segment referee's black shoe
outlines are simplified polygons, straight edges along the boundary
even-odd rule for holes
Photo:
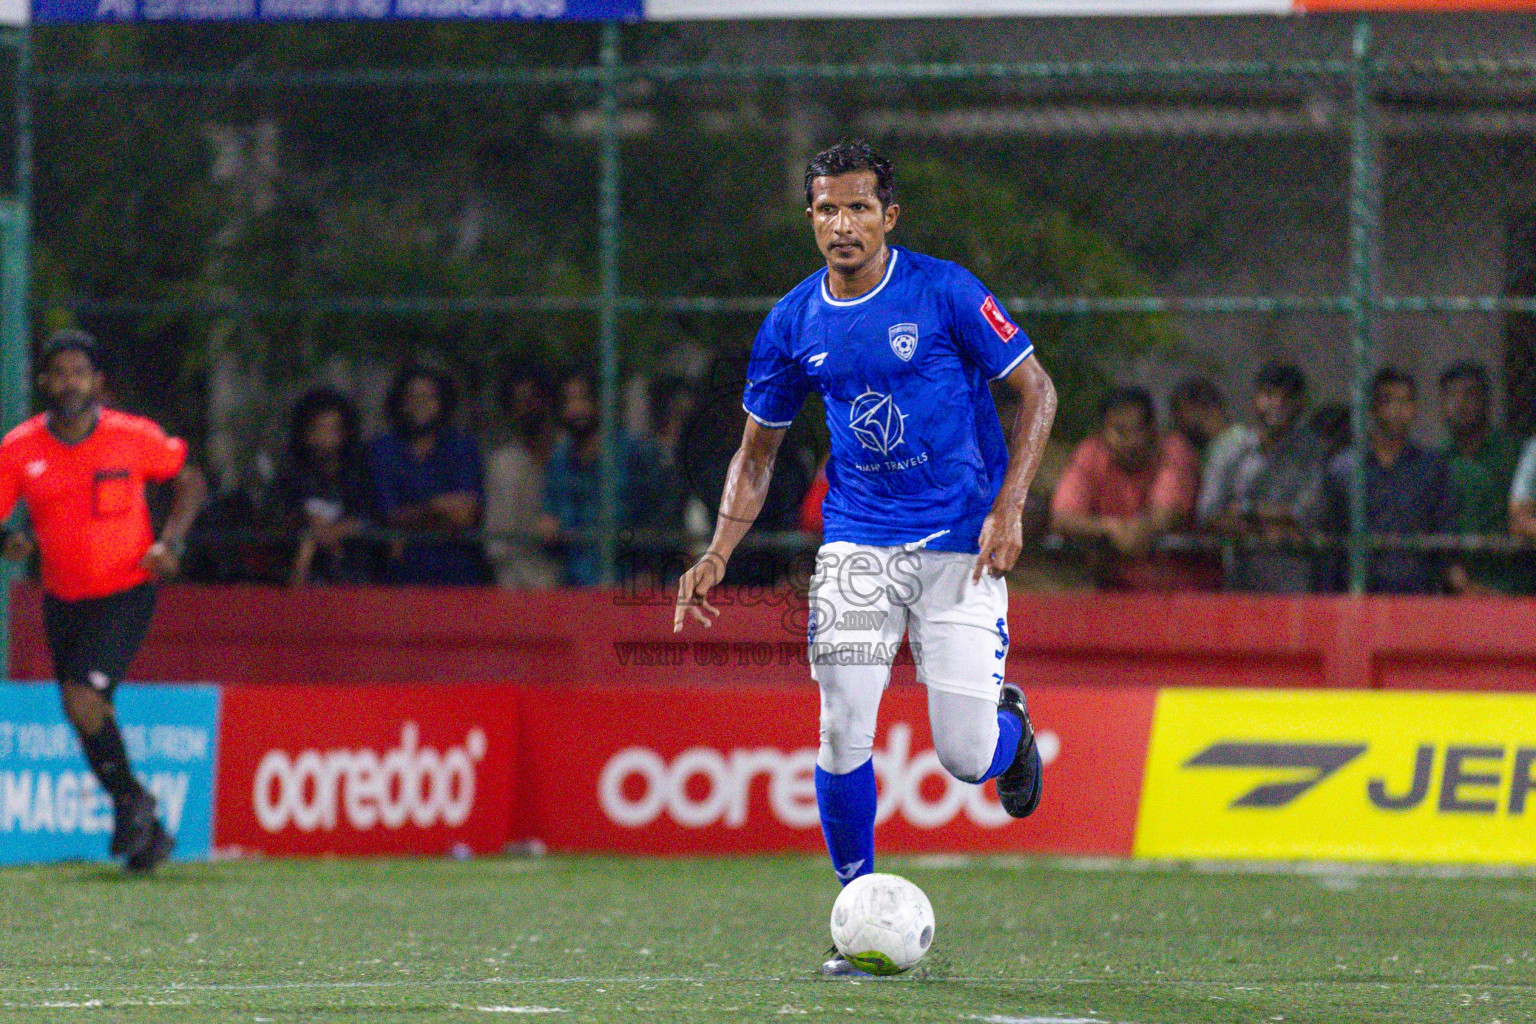
[[[1016,715],[1020,720],[1022,729],[1014,760],[996,779],[999,799],[1006,812],[1014,818],[1028,817],[1038,806],[1042,796],[1043,766],[1022,690],[1015,685],[1004,683],[999,702],[999,710]]]
[[[175,839],[157,820],[154,824],[152,837],[144,847],[129,857],[126,863],[126,871],[132,875],[148,875],[161,863],[168,858],[175,848]]]
[[[149,845],[155,835],[158,824],[156,817],[156,801],[150,793],[140,790],[136,796],[128,797],[117,803],[114,809],[114,829],[109,853],[114,858],[134,855]]]

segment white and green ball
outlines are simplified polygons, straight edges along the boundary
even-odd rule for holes
[[[834,903],[831,916],[831,935],[837,949],[849,962],[874,975],[893,975],[912,968],[926,955],[932,944],[935,921],[930,901],[920,888],[904,878],[890,874],[873,873],[859,877],[845,887]]]

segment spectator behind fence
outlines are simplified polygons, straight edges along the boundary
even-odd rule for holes
[[[1353,444],[1351,406],[1340,403],[1328,403],[1315,407],[1306,420],[1307,427],[1322,443],[1325,454],[1324,465]]]
[[[594,381],[590,375],[580,372],[566,376],[559,388],[559,421],[564,432],[547,465],[544,498],[544,511],[537,530],[547,543],[559,543],[563,550],[564,581],[569,586],[594,586],[602,582],[603,571],[597,539],[562,538],[560,534],[599,530],[601,517],[600,470],[603,441]],[[615,440],[617,485],[616,489],[615,526],[622,530],[635,526],[638,511],[647,503],[646,484],[648,478],[644,448],[621,430]]]
[[[1503,535],[1509,530],[1509,494],[1522,449],[1519,440],[1490,425],[1488,372],[1475,362],[1460,362],[1446,369],[1439,378],[1439,399],[1447,434],[1444,452],[1459,505],[1453,532],[1476,536]],[[1518,593],[1523,590],[1521,567],[1513,558],[1474,554],[1463,557],[1472,592]]]
[[[697,409],[697,396],[684,378],[671,377],[658,380],[651,390],[651,406],[653,418],[653,434],[647,441],[654,462],[650,469],[647,485],[650,496],[647,507],[638,511],[639,524],[657,531],[678,532],[684,530],[685,508],[693,493],[686,475],[688,431]]]
[[[1197,376],[1184,379],[1170,393],[1170,412],[1175,426],[1198,452],[1202,461],[1200,488],[1196,503],[1196,521],[1204,522],[1216,515],[1232,490],[1233,475],[1241,460],[1258,445],[1258,435],[1251,427],[1230,417],[1224,396],[1216,385],[1207,378]]]
[[[1416,383],[1412,377],[1397,368],[1385,367],[1374,376],[1371,389],[1372,428],[1363,445],[1355,445],[1331,461],[1326,479],[1327,527],[1336,534],[1348,534],[1350,526],[1349,501],[1351,479],[1364,451],[1366,529],[1372,533],[1402,536],[1451,533],[1457,526],[1457,502],[1447,462],[1440,454],[1415,445],[1410,434],[1417,415]],[[1444,584],[1457,593],[1467,590],[1468,578],[1459,561],[1414,551],[1378,551],[1369,556],[1366,591],[1387,594],[1428,594],[1438,592]],[[1335,557],[1334,585],[1342,589],[1344,560]]]
[[[543,589],[560,585],[562,567],[543,550],[536,534],[542,517],[546,467],[555,437],[548,384],[536,373],[519,370],[509,375],[502,390],[502,403],[511,423],[511,438],[487,457],[485,469],[485,531],[493,536],[485,542],[485,551],[500,586],[509,589]]]
[[[1255,377],[1253,405],[1258,443],[1239,457],[1230,478],[1230,490],[1210,495],[1205,526],[1230,536],[1258,538],[1276,545],[1315,529],[1321,516],[1326,444],[1302,423],[1307,401],[1307,380],[1298,367],[1272,363],[1261,368]],[[1315,559],[1306,553],[1272,550],[1235,550],[1227,561],[1227,587],[1231,590],[1270,593],[1306,593],[1314,587]]]
[[[1536,540],[1536,436],[1525,441],[1511,485],[1509,497],[1509,528],[1511,533],[1518,537]]]
[[[1195,559],[1152,552],[1159,538],[1191,520],[1199,484],[1197,455],[1188,442],[1177,431],[1158,438],[1155,410],[1149,394],[1142,388],[1115,387],[1099,405],[1100,432],[1079,444],[1053,495],[1051,505],[1051,528],[1067,537],[1106,542],[1111,550],[1097,549],[1095,575],[1104,586],[1115,589],[1153,591],[1208,587],[1213,582],[1211,573]]]
[[[416,365],[406,365],[395,378],[385,403],[393,430],[370,443],[370,455],[379,506],[387,527],[407,532],[436,533],[474,529],[480,521],[483,501],[482,465],[479,450],[472,437],[452,425],[458,397],[457,388],[444,373]],[[488,575],[479,546],[465,541],[435,540],[393,543],[385,571],[387,582],[416,585],[476,585],[488,582]]]
[[[289,585],[297,587],[309,583],[363,585],[374,581],[378,572],[378,546],[359,535],[378,524],[374,489],[361,439],[358,412],[351,401],[332,388],[320,387],[307,392],[296,402],[291,419],[286,460],[276,479],[273,492],[280,524],[298,534],[297,553],[289,574]]]

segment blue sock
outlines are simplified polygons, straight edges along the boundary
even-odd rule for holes
[[[1006,770],[1013,762],[1022,733],[1023,726],[1021,720],[1013,714],[1000,709],[997,713],[999,732],[998,740],[991,763],[982,781],[996,777]]]
[[[826,844],[839,880],[845,885],[857,877],[874,871],[874,826],[877,803],[876,781],[872,758],[851,772],[841,775],[832,774],[817,766],[815,770],[815,784],[819,813]]]

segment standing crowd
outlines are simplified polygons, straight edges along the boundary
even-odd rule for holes
[[[1423,446],[1412,436],[1420,398],[1414,377],[1391,366],[1378,371],[1371,382],[1368,436],[1353,440],[1346,407],[1309,407],[1307,378],[1295,365],[1266,365],[1255,376],[1251,424],[1233,419],[1219,390],[1205,378],[1183,380],[1170,395],[1170,430],[1160,431],[1152,397],[1141,388],[1113,388],[1099,405],[1100,430],[1078,446],[1051,499],[1050,528],[1086,544],[1099,585],[1122,590],[1216,589],[1269,593],[1338,592],[1347,588],[1347,562],[1338,543],[1317,543],[1350,532],[1352,480],[1363,471],[1366,532],[1404,538],[1431,535],[1536,537],[1536,439],[1523,443],[1491,423],[1489,373],[1479,364],[1464,362],[1448,367],[1438,379],[1438,400],[1447,438],[1437,449]],[[1532,589],[1520,555],[1433,550],[1410,543],[1377,549],[1368,556],[1367,591],[1388,594],[1519,594]],[[1176,550],[1158,542],[1168,534],[1203,534],[1229,541],[1219,559],[1204,549]]]

